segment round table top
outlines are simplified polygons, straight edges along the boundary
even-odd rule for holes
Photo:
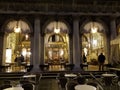
[[[23,78],[26,78],[35,77],[37,76],[32,74],[30,75],[24,75]]]
[[[89,85],[76,85],[75,88],[75,90],[96,90],[96,87]]]
[[[9,87],[11,88],[2,89],[5,90],[25,90],[21,87]]]
[[[107,77],[115,77],[117,75],[113,74],[111,74],[105,73],[107,74],[102,74],[102,76]]]
[[[78,75],[71,73],[69,74],[65,74],[65,77],[76,77]]]

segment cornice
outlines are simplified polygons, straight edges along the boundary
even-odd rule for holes
[[[48,0],[50,1],[46,0],[27,0],[27,3],[26,0],[0,0],[0,14],[52,14],[50,15],[55,14],[69,14],[69,15],[73,14],[77,15],[82,14],[93,14],[91,15],[95,14],[99,14],[101,15],[103,14],[108,15],[113,14],[118,15],[120,12],[120,0],[110,1],[112,0],[100,0],[102,1],[94,0],[87,0],[86,2],[82,0],[64,0],[66,1],[60,0]]]

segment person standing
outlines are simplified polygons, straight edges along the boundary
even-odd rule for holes
[[[24,62],[24,56],[21,54],[19,58],[21,62]]]
[[[83,63],[86,63],[87,61],[87,59],[84,53],[83,56]]]
[[[100,71],[104,70],[104,66],[105,60],[105,58],[106,60],[105,55],[104,56],[102,52],[98,57],[99,70]]]

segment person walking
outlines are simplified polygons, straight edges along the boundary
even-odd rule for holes
[[[104,70],[104,66],[105,60],[105,58],[106,60],[105,55],[104,56],[102,52],[98,57],[99,70],[100,71]]]

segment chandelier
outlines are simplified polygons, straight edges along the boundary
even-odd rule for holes
[[[14,32],[16,33],[20,33],[21,31],[20,25],[19,24],[19,20],[18,22],[17,20],[16,25],[14,28]]]
[[[94,25],[96,24],[93,22],[92,21],[91,29],[91,33],[96,33],[98,31],[98,27]]]
[[[58,26],[58,21],[56,21],[54,29],[54,33],[58,33],[56,34],[60,33],[60,28]]]

